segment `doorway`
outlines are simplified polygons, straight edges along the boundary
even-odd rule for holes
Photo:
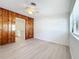
[[[20,18],[16,18],[15,23],[16,31],[15,32],[15,37],[16,35],[15,39],[17,43],[18,41],[19,43],[24,41],[25,39],[25,20]]]

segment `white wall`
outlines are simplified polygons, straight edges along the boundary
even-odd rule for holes
[[[36,15],[35,22],[35,27],[34,25],[35,28],[34,35],[35,33],[34,37],[39,39],[48,41],[57,43],[65,45],[68,45],[69,41],[68,36],[68,27],[69,15],[71,11],[73,6],[74,0],[39,0],[38,7],[39,5],[39,13],[40,14]]]
[[[47,41],[54,42],[59,44],[68,45],[68,15],[64,14],[65,15],[58,15],[54,17],[48,16],[50,17],[45,16],[41,17],[37,17],[35,20],[35,24],[34,22],[35,26],[34,25],[35,28],[35,30],[34,33],[35,31],[34,35],[35,33],[34,37],[39,39]]]

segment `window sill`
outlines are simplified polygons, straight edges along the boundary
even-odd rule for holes
[[[79,35],[74,33],[72,33],[73,37],[77,39],[78,41],[79,39]]]

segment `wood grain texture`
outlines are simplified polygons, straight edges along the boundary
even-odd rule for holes
[[[33,25],[34,20],[35,19],[31,18],[28,17],[25,23],[26,25],[25,26],[25,30],[26,34],[25,32],[26,38],[27,39],[35,37],[34,36],[34,23]]]
[[[2,9],[0,9],[0,46],[2,43]]]
[[[34,20],[33,22],[34,19],[20,14],[13,12],[9,10],[3,9],[5,8],[0,8],[0,45],[5,45],[3,44],[11,43],[15,42],[15,36],[16,38],[15,33],[16,32],[12,30],[13,27],[11,26],[15,25],[15,22],[16,18],[21,18],[25,20],[25,39],[33,38],[34,35],[33,30],[34,26],[33,28],[34,24],[33,25]]]
[[[31,40],[22,41],[19,43],[15,43],[3,46],[0,47],[0,59],[71,59],[69,48],[65,46],[57,44],[44,41],[43,41],[36,39],[29,39]]]
[[[28,22],[27,20],[28,29],[26,25],[26,27],[28,30],[27,29],[28,34],[28,38],[33,38],[34,34],[32,33],[34,32],[33,29],[34,28],[33,25],[34,25],[33,22],[34,22],[32,18],[28,18]]]
[[[13,31],[12,30],[12,24],[16,23],[15,22],[15,16],[16,18],[15,13],[9,11],[4,9],[0,8],[0,14],[1,12],[0,19],[0,23],[1,27],[0,25],[1,30],[0,31],[1,31],[0,34],[1,34],[0,43],[2,45],[9,43],[15,42],[15,35]],[[13,34],[12,35],[12,33],[13,33]]]

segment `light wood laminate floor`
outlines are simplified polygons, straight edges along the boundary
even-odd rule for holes
[[[0,46],[0,59],[71,59],[70,56],[70,52],[68,47],[61,45],[57,44],[44,41],[43,41],[36,39],[28,39],[30,40],[26,40],[19,43],[19,42],[6,45],[2,46]]]

